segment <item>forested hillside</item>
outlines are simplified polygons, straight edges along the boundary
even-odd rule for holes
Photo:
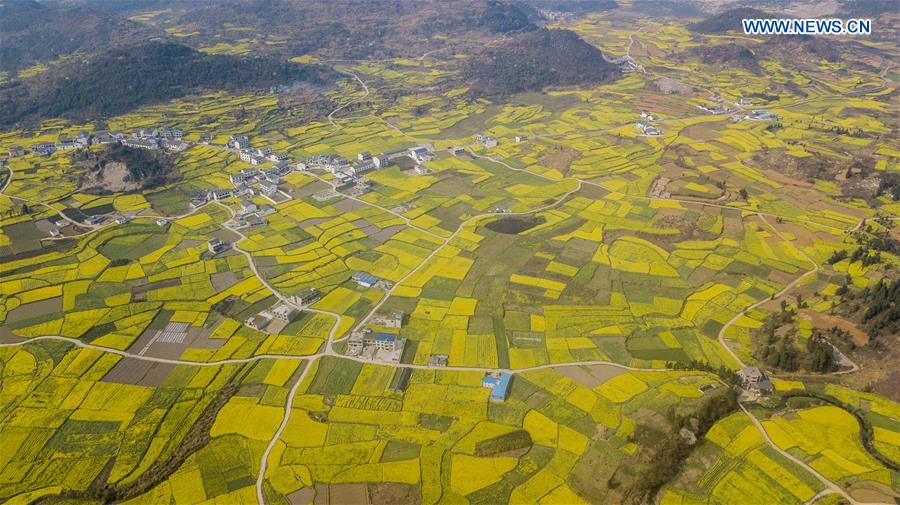
[[[566,86],[586,84],[596,84],[613,80],[619,72],[616,66],[605,61],[600,50],[584,41],[573,32],[566,30],[542,29],[512,38],[501,44],[486,49],[468,62],[463,71],[463,77],[471,85],[473,93],[479,96],[500,96],[529,91],[537,91],[549,86]]]
[[[152,42],[111,51],[85,62],[76,62],[26,81],[9,83],[0,88],[0,122],[11,124],[34,117],[63,117],[78,118],[103,117],[124,112],[143,105],[179,97],[205,90],[219,90],[234,91],[264,88],[301,81],[317,85],[329,84],[337,74],[325,67],[292,63],[268,57],[249,58],[219,55],[209,55],[178,44]]]

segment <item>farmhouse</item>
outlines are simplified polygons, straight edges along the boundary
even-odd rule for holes
[[[257,314],[250,317],[246,320],[244,324],[249,327],[258,330],[262,330],[271,320],[263,314]]]
[[[50,143],[39,143],[32,146],[31,151],[35,154],[43,156],[48,156],[56,151],[55,145]]]
[[[291,319],[294,313],[294,309],[286,305],[282,304],[274,308],[271,312],[274,318],[282,321],[287,322]]]
[[[372,157],[371,161],[376,168],[384,168],[390,164],[390,160],[386,154],[382,154]]]
[[[644,122],[639,122],[635,124],[641,131],[644,135],[651,136],[658,136],[662,134],[661,130],[660,130],[654,126]]]
[[[743,366],[740,370],[738,374],[742,381],[742,384],[745,389],[760,391],[772,391],[773,387],[767,375],[757,367],[749,367]]]
[[[343,157],[338,157],[331,160],[324,165],[324,169],[329,172],[333,173],[343,172],[350,168],[350,161]]]
[[[374,344],[377,349],[381,350],[394,351],[398,343],[398,339],[396,335],[392,334],[381,332],[375,334],[374,339]]]
[[[508,397],[511,378],[511,374],[504,372],[487,372],[482,381],[482,386],[485,388],[491,389],[490,398],[492,400],[505,401]]]
[[[366,329],[362,331],[354,332],[348,340],[348,354],[355,356],[359,356],[370,360],[391,363],[399,363],[405,347],[406,339],[400,338],[396,335],[382,332],[376,333],[370,329]]]
[[[365,345],[366,337],[372,331],[367,329],[361,332],[353,332],[348,340],[348,353],[351,355],[359,355],[363,350]]]
[[[212,238],[208,243],[208,249],[213,255],[218,254],[226,250],[230,247],[228,243],[216,238]]]
[[[155,129],[138,129],[133,132],[132,137],[136,139],[155,139],[159,137],[159,132]]]
[[[229,140],[228,146],[238,150],[241,150],[249,148],[249,137],[246,135],[232,135]]]
[[[171,138],[173,139],[163,139],[162,144],[163,148],[169,151],[176,152],[180,152],[186,150],[191,145],[179,139]]]
[[[160,146],[158,138],[139,138],[133,137],[131,138],[127,138],[122,141],[123,145],[134,148],[144,149],[151,150],[157,150]]]
[[[339,172],[334,175],[334,184],[335,188],[342,188],[351,184],[356,181],[353,175],[348,172]]]
[[[479,133],[475,137],[476,143],[480,143],[486,148],[492,148],[497,147],[498,143],[496,138]]]
[[[780,119],[777,114],[761,109],[756,109],[751,111],[751,113],[745,116],[745,120],[746,119],[757,121],[768,121]]]
[[[358,176],[371,171],[376,168],[373,162],[366,162],[365,163],[361,163],[350,168],[350,170],[354,175]]]
[[[258,211],[258,206],[254,203],[247,199],[243,199],[238,210],[238,214],[244,215],[252,213]]]
[[[258,176],[260,172],[258,170],[250,169],[243,169],[239,174],[230,174],[230,181],[236,186],[243,184]]]
[[[208,194],[208,199],[214,201],[219,201],[230,197],[233,195],[233,191],[229,189],[218,188],[210,190]]]
[[[266,196],[271,196],[278,192],[278,186],[275,184],[267,180],[264,180],[259,183],[261,190],[262,194]]]
[[[316,288],[307,288],[296,294],[289,297],[289,301],[295,305],[299,306],[303,306],[308,305],[315,302],[320,298],[320,294]]]
[[[64,150],[73,149],[79,146],[74,139],[64,135],[60,135],[56,144],[57,150]]]
[[[427,147],[418,146],[420,147],[410,148],[409,151],[409,156],[418,163],[422,163],[433,159]]]
[[[321,168],[325,166],[332,161],[332,155],[316,155],[308,158],[304,165],[308,168]]]
[[[121,133],[115,132],[99,132],[93,137],[92,142],[95,145],[103,145],[117,143],[122,141],[124,137]]]
[[[174,139],[181,139],[184,135],[184,131],[180,128],[163,128],[159,130],[159,136],[163,138]]]
[[[256,214],[250,214],[246,216],[242,216],[238,218],[238,227],[252,227],[264,225],[267,221]]]

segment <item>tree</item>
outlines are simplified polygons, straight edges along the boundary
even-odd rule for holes
[[[741,188],[739,192],[739,194],[743,200],[748,200],[748,193],[746,189],[747,188]]]

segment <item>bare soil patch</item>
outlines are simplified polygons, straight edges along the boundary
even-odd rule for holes
[[[572,162],[580,157],[579,152],[573,149],[565,147],[553,146],[553,151],[542,156],[538,160],[538,164],[545,167],[558,170],[566,176]]]
[[[138,181],[130,181],[128,169],[126,164],[122,162],[108,162],[101,170],[91,173],[85,174],[79,182],[79,190],[86,191],[93,189],[114,192],[123,192],[134,191],[141,188],[142,183]]]
[[[835,326],[849,333],[855,345],[861,347],[865,345],[869,342],[869,336],[852,322],[840,317],[827,314],[822,314],[804,309],[799,311],[800,316],[811,321],[815,327],[824,329]]]
[[[571,378],[579,382],[592,389],[597,387],[615,377],[626,372],[621,368],[609,365],[589,365],[587,366],[570,366],[562,367],[555,369],[562,375]]]
[[[368,494],[366,484],[337,484],[335,485],[329,485],[328,496],[328,503],[335,505],[369,505]]]
[[[5,324],[15,323],[24,320],[49,314],[62,312],[62,297],[55,297],[21,305],[8,313]]]
[[[315,493],[314,489],[309,487],[305,487],[287,495],[288,500],[291,505],[306,505],[313,502],[314,497]]]
[[[369,494],[370,502],[374,505],[419,505],[421,502],[421,487],[418,485],[412,485],[397,483],[373,483],[367,485]]]
[[[158,387],[163,381],[175,367],[175,365],[163,363],[155,363],[126,357],[122,359],[103,377],[102,381],[106,382],[135,385],[151,387]]]

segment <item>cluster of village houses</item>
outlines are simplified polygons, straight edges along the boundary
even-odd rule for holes
[[[658,136],[662,135],[662,131],[657,128],[654,124],[658,119],[656,116],[646,112],[641,112],[642,121],[636,122],[636,127],[646,136]]]
[[[278,302],[271,307],[247,318],[243,323],[248,327],[271,334],[278,334],[298,315],[301,309],[315,302],[320,298],[320,294],[316,288],[306,288],[297,294],[289,296],[284,300]]]
[[[184,132],[179,128],[168,128],[154,129],[138,129],[128,136],[120,132],[110,131],[97,132],[93,134],[86,132],[81,132],[72,137],[65,135],[60,135],[56,143],[45,142],[36,144],[31,147],[31,152],[38,155],[47,156],[59,151],[83,148],[93,145],[120,144],[130,147],[152,150],[158,150],[162,149],[173,152],[181,152],[191,145],[183,140]],[[20,146],[14,146],[9,149],[9,157],[23,156],[26,151]]]
[[[720,105],[710,106],[701,103],[697,108],[715,115],[727,114],[732,112],[731,117],[732,121],[750,120],[755,121],[770,121],[780,119],[777,114],[761,109],[755,109],[748,112],[742,111],[735,112],[724,108]],[[641,121],[637,122],[635,126],[640,130],[642,135],[647,136],[661,136],[664,132],[655,124],[658,120],[658,116],[645,112],[641,112]],[[742,98],[739,102],[740,105],[751,105],[751,102]],[[725,102],[721,97],[715,96],[714,101],[718,104]]]
[[[717,95],[713,95],[712,100],[716,105],[711,106],[704,104],[697,105],[697,108],[714,115],[730,114],[732,121],[740,121],[744,120],[759,121],[774,121],[780,119],[778,115],[772,112],[762,109],[753,109],[748,112],[743,110],[731,110],[725,107],[725,100]],[[752,100],[743,97],[738,100],[737,104],[741,107],[749,107],[753,105]]]

